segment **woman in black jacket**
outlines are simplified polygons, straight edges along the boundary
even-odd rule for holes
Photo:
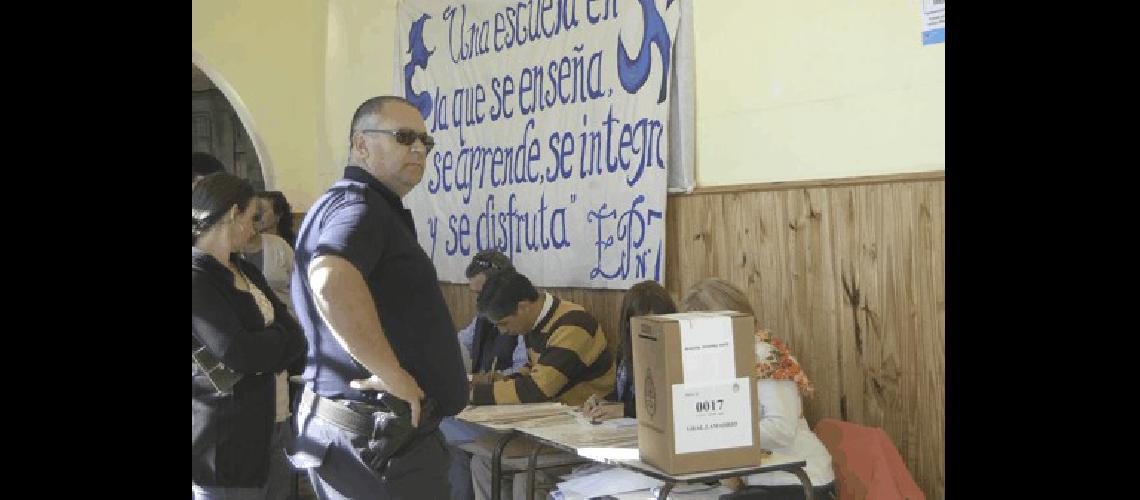
[[[288,495],[291,467],[282,449],[291,432],[288,422],[289,413],[287,371],[302,368],[307,345],[303,333],[256,267],[238,257],[237,253],[253,234],[253,190],[248,182],[224,172],[208,175],[194,186],[192,196],[192,351],[193,355],[192,400],[193,493],[196,500],[221,498],[282,499]]]

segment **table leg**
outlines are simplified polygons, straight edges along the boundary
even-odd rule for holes
[[[502,454],[509,441],[519,434],[517,430],[512,430],[499,439],[492,454],[491,461],[491,479],[492,483],[491,488],[491,498],[494,500],[500,500],[501,496]]]
[[[541,443],[537,443],[536,447],[532,451],[528,459],[527,474],[526,500],[531,500],[534,498],[535,490],[535,481],[537,461],[539,454],[544,445]]]
[[[658,500],[667,500],[669,493],[676,484],[673,482],[666,482],[659,491],[658,496]]]
[[[809,478],[802,468],[796,467],[790,471],[797,476],[801,482],[806,500],[813,500],[813,486]]]

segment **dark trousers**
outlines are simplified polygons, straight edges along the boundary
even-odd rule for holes
[[[319,466],[309,468],[309,478],[317,495],[321,500],[414,499],[447,499],[451,492],[448,474],[450,459],[442,433],[437,429],[431,433],[416,440],[410,447],[391,459],[383,475],[376,474],[362,459],[358,450],[367,448],[368,437],[341,429],[317,417],[310,419],[309,426],[323,427],[319,429],[309,428],[309,432],[321,433],[333,438],[329,440],[327,449]]]
[[[747,486],[736,492],[720,496],[719,500],[805,500],[803,487],[799,485],[773,486],[757,486]],[[834,482],[821,486],[813,487],[814,500],[831,500],[838,497],[834,494]]]

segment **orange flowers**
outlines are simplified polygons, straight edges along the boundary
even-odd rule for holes
[[[814,392],[814,387],[804,372],[801,366],[784,343],[778,339],[773,338],[769,331],[759,329],[755,332],[756,372],[757,377],[761,379],[770,378],[776,380],[793,380],[797,385],[802,396],[811,397]]]

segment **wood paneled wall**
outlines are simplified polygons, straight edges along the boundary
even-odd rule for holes
[[[883,428],[892,439],[921,488],[932,499],[944,499],[944,384],[945,380],[944,253],[944,174],[931,173],[703,189],[691,194],[668,197],[666,287],[676,299],[703,277],[718,276],[746,290],[762,325],[787,342],[816,386],[816,397],[805,401],[805,415],[811,426],[826,416]],[[596,315],[609,336],[616,333],[622,291],[579,289],[549,289],[552,293],[582,305]],[[465,285],[441,284],[457,327],[468,324],[474,313],[474,298]]]

